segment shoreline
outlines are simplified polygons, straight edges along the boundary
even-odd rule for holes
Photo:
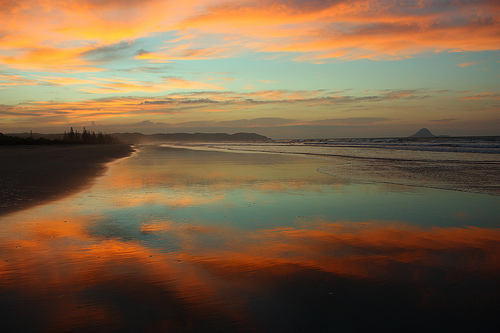
[[[101,145],[73,145],[51,146],[0,146],[0,217],[9,214],[59,199],[78,192],[92,185],[93,181],[106,171],[108,163],[118,159],[130,156],[135,151],[129,144],[105,144]]]
[[[359,182],[368,183],[393,184],[397,185],[464,192],[487,195],[500,196],[500,163],[472,162],[467,163],[452,161],[426,161],[388,160],[344,158],[344,163],[329,164],[319,168],[318,172],[331,176],[335,176]]]
[[[389,184],[473,193],[500,196],[500,159],[495,155],[483,154],[469,160],[471,153],[457,153],[453,154],[454,159],[429,160],[421,158],[409,159],[390,156],[372,156],[363,152],[357,151],[361,155],[347,155],[333,154],[327,151],[306,151],[311,147],[291,146],[293,147],[274,146],[259,147],[253,146],[237,146],[212,144],[199,146],[189,145],[178,145],[179,148],[225,151],[239,153],[258,153],[281,154],[325,159],[325,165],[316,170],[323,174],[342,178],[364,183],[372,183]]]

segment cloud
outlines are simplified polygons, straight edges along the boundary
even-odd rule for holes
[[[150,65],[140,66],[136,66],[114,69],[119,72],[140,73],[164,74],[169,72],[173,70],[174,66],[169,65],[171,64],[153,64],[155,65],[148,64]]]
[[[452,124],[456,128],[476,127],[491,133],[494,122],[490,116],[484,116],[478,111],[476,103],[469,108],[475,110],[474,121],[461,114],[461,122],[452,117],[456,109],[451,105],[445,117],[424,122],[420,119],[432,119],[433,112],[428,110],[428,106],[419,104],[422,98],[438,98],[443,92],[430,90],[390,90],[361,92],[330,90],[268,90],[248,92],[239,92],[219,90],[179,91],[165,90],[161,96],[153,97],[134,96],[125,90],[114,90],[119,93],[113,97],[97,98],[74,101],[51,100],[26,102],[13,106],[2,106],[0,110],[5,115],[2,128],[39,128],[42,124],[47,128],[75,126],[87,126],[92,120],[107,128],[107,132],[118,131],[124,123],[131,129],[147,131],[154,124],[177,131],[255,131],[271,137],[291,138],[357,136],[363,137],[397,132],[396,136],[405,131],[414,132],[414,128],[426,127],[430,123],[439,124],[442,133],[452,133],[445,124]],[[170,81],[153,83],[144,81],[136,81],[123,77],[93,78],[94,84],[102,86],[122,84],[132,89],[141,86],[149,89],[168,88]],[[498,93],[491,92],[475,94],[468,92],[466,97],[497,98]],[[64,77],[39,78],[55,84],[64,81]],[[450,95],[445,97],[448,104]],[[127,96],[119,95],[126,92]],[[8,117],[8,127],[5,121]]]
[[[117,77],[107,77],[103,78],[99,77],[90,77],[89,80],[93,86],[80,88],[79,90],[94,94],[125,93],[137,92],[156,93],[166,91],[182,89],[189,89],[193,90],[200,89],[223,90],[224,88],[220,86],[216,86],[211,84],[199,81],[192,81],[177,77],[163,77],[160,82],[136,80],[136,79]]]
[[[145,104],[169,104],[173,103],[182,104],[220,104],[247,105],[284,104],[296,105],[300,104],[329,106],[339,104],[363,102],[377,102],[401,100],[419,100],[427,98],[439,92],[428,90],[396,90],[368,91],[363,94],[359,94],[349,95],[345,92],[326,90],[313,90],[309,91],[299,90],[259,90],[261,91],[245,92],[217,91],[176,93],[170,94],[167,99],[163,99],[144,101]]]
[[[171,89],[189,89],[193,90],[206,89],[219,90],[223,90],[224,88],[220,86],[216,86],[204,82],[196,81],[190,81],[177,77],[164,77],[163,79],[166,87],[168,87]]]
[[[476,65],[481,63],[479,62],[465,62],[467,63],[462,63],[455,65],[462,68],[463,68]]]
[[[40,85],[41,83],[40,81],[26,78],[21,75],[11,74],[0,74],[0,86],[18,86],[22,85],[23,86]]]
[[[190,45],[182,45],[174,48],[166,48],[166,50],[159,52],[144,52],[136,54],[136,59],[144,60],[148,60],[152,62],[170,62],[174,60],[198,60],[215,59],[226,58],[235,53],[228,48],[212,47],[203,47],[191,48]]]
[[[273,117],[266,117],[262,118],[246,119],[242,119],[227,121],[222,121],[218,122],[214,125],[225,127],[270,127],[288,125],[297,123],[296,120],[281,118]]]
[[[128,126],[135,127],[151,127],[162,126],[166,125],[166,123],[158,122],[154,122],[150,120],[146,120],[138,123],[135,123]]]
[[[89,0],[75,1],[41,0],[1,1],[0,20],[3,26],[0,32],[1,50],[0,62],[9,67],[64,72],[102,71],[94,65],[131,57],[138,61],[157,63],[179,60],[198,60],[228,58],[248,52],[271,53],[278,56],[289,54],[294,61],[325,62],[332,58],[353,59],[398,59],[411,57],[428,52],[453,52],[499,50],[498,35],[500,28],[500,6],[496,0],[423,1],[309,0],[266,0],[246,1],[224,0],[191,0],[180,3],[158,0],[136,1]],[[169,35],[162,48],[135,46],[133,41],[143,38],[156,38],[160,34]],[[463,63],[458,66],[468,66],[473,63]]]
[[[455,118],[447,118],[443,119],[439,119],[433,120],[429,120],[430,123],[448,123],[458,120]]]
[[[472,95],[470,95],[460,98],[462,100],[480,100],[489,99],[496,100],[500,100],[500,92],[482,92]]]
[[[242,128],[265,127],[296,126],[315,126],[319,125],[324,126],[357,126],[370,125],[376,123],[389,121],[392,120],[388,118],[372,117],[358,117],[329,119],[323,119],[311,121],[305,121],[298,119],[294,119],[274,117],[260,117],[262,118],[243,119],[239,119],[227,121],[193,122],[185,122],[177,124],[176,126],[188,127],[213,126],[223,127]]]
[[[95,67],[89,62],[80,58],[81,54],[89,50],[89,47],[67,48],[45,47],[32,47],[30,48],[23,49],[16,54],[4,56],[0,56],[0,61],[13,68],[24,69],[35,69],[39,71],[64,72],[96,72],[104,70]]]
[[[159,30],[160,23],[176,13],[168,10],[172,5],[167,2],[158,0],[139,1],[90,1],[27,0],[23,1],[1,1],[0,19],[3,28],[0,32],[1,52],[0,62],[15,68],[35,68],[39,70],[66,71],[88,71],[95,70],[83,56],[92,51],[96,45],[110,45],[119,44],[124,40],[133,40]],[[98,61],[109,60],[111,56],[111,50],[104,48],[105,54],[91,53]]]
[[[148,51],[138,48],[133,41],[122,41],[118,43],[100,46],[82,53],[81,57],[91,62],[109,62],[122,59],[123,58],[132,57],[138,54],[144,53]]]
[[[376,123],[389,121],[392,119],[380,117],[351,117],[349,118],[323,119],[321,120],[307,122],[304,124],[313,125],[334,125],[341,126],[348,125],[346,126],[357,125],[370,125]]]
[[[493,1],[416,2],[406,2],[402,4],[391,0],[373,1],[274,1],[263,0],[252,2],[232,2],[224,4],[217,3],[206,7],[201,14],[191,16],[178,25],[179,31],[186,31],[191,35],[205,33],[226,35],[230,31],[244,41],[243,47],[259,52],[303,53],[296,61],[315,61],[338,57],[348,59],[368,58],[373,59],[395,59],[408,57],[426,52],[498,50],[500,46],[496,43],[500,24],[498,18],[500,11],[500,6]]]
[[[382,94],[384,99],[388,100],[397,99],[404,99],[408,100],[415,99],[424,99],[429,97],[429,95],[427,95],[425,90],[384,90],[380,92]]]
[[[165,99],[167,100],[160,100],[146,101],[142,101],[141,104],[150,105],[159,105],[170,104],[174,104],[176,103],[175,100],[169,99]]]
[[[172,83],[143,81],[120,77],[115,76],[102,78],[100,77],[92,77],[82,78],[71,76],[48,76],[34,75],[32,80],[19,75],[8,75],[0,74],[0,86],[8,86],[17,85],[15,86],[46,85],[64,86],[73,85],[86,85],[87,87],[79,88],[84,91],[91,91],[95,93],[124,92],[156,92],[171,89]],[[182,81],[184,86],[188,86],[213,87],[210,85],[206,85],[200,82],[194,82],[178,78],[176,79]]]
[[[37,76],[37,77],[40,81],[45,82],[52,85],[62,86],[71,85],[94,84],[95,84],[95,81],[90,79],[84,79],[72,77],[67,77],[55,76],[49,77],[41,76]]]

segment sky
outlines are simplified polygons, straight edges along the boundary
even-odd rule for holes
[[[500,2],[496,0],[251,0],[64,0],[0,0],[0,133],[62,133],[71,127],[108,133],[123,132],[161,133],[196,132],[255,132],[275,139],[294,138],[386,137],[410,136],[424,126],[437,135],[500,135]]]

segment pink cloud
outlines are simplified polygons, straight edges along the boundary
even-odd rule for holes
[[[455,65],[462,68],[463,68],[479,64],[475,62],[464,62],[466,63],[462,63]]]
[[[487,99],[500,100],[500,92],[482,92],[472,95],[470,95],[460,98],[462,100],[480,100]],[[470,92],[466,92],[464,93],[468,93]]]

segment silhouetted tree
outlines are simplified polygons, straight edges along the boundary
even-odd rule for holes
[[[68,135],[68,140],[70,141],[74,141],[75,139],[75,133],[73,129],[73,126],[72,128],[71,126],[70,131]]]
[[[95,131],[89,132],[84,126],[82,133],[79,133],[78,130],[74,130],[72,126],[68,134],[65,130],[63,137],[63,142],[80,143],[104,143],[104,144],[117,142],[117,140],[111,135],[100,132],[96,135]]]
[[[83,127],[82,137],[81,135],[81,137],[82,141],[87,142],[89,142],[89,135],[85,127]]]

